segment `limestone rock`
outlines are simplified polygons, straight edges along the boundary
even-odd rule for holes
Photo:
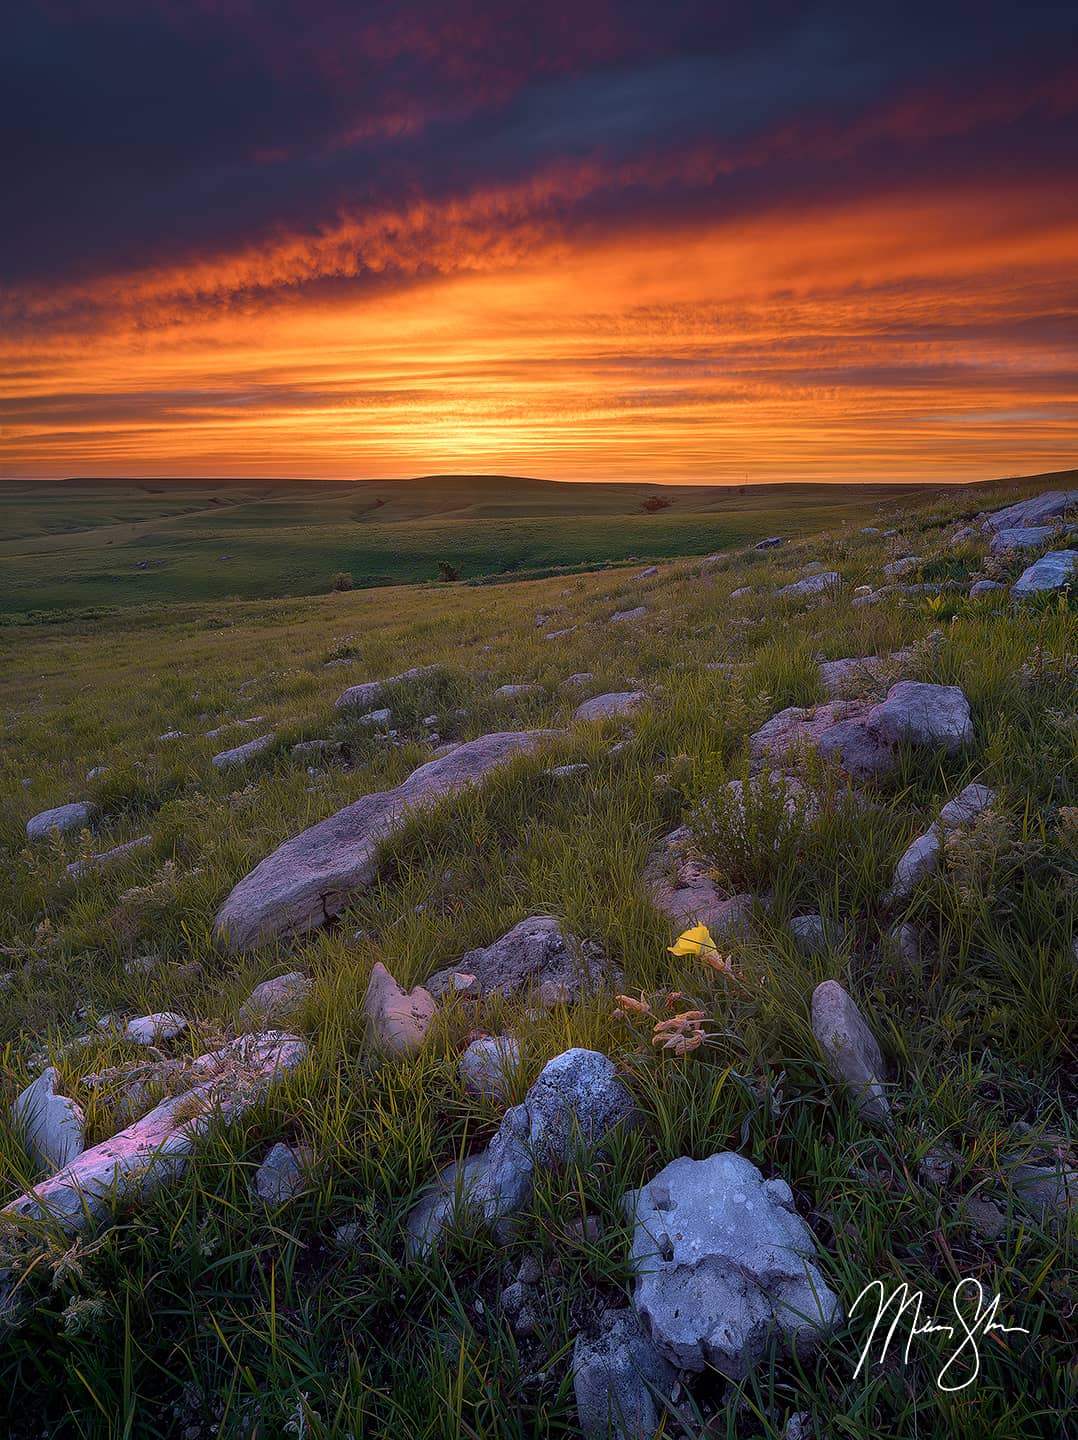
[[[26,837],[32,840],[46,839],[54,829],[63,834],[77,832],[90,826],[98,811],[98,807],[90,802],[75,802],[43,811],[26,822]]]
[[[217,769],[222,770],[243,765],[267,750],[274,744],[276,736],[272,733],[266,733],[241,745],[219,753],[212,757],[212,763]]]
[[[1078,508],[1078,490],[1047,492],[1039,496],[1019,502],[987,515],[987,523],[993,531],[1041,525],[1048,521],[1058,520],[1071,507]]]
[[[230,1124],[262,1099],[272,1082],[302,1061],[307,1049],[301,1040],[275,1031],[258,1036],[243,1037],[215,1052],[201,1056],[190,1066],[191,1087],[165,1100],[125,1130],[76,1157],[57,1173],[7,1205],[2,1213],[18,1217],[53,1218],[67,1233],[78,1233],[106,1213],[114,1200],[135,1199],[176,1178],[186,1167],[200,1137],[213,1122]]]
[[[632,1309],[606,1310],[599,1320],[599,1333],[593,1338],[578,1334],[574,1347],[572,1368],[579,1429],[584,1440],[651,1440],[659,1426],[660,1412],[654,1395],[670,1396],[676,1379],[676,1371],[653,1345]]]
[[[367,728],[388,728],[392,722],[392,711],[387,707],[369,711],[358,718],[358,723]]]
[[[504,684],[493,692],[493,700],[507,700],[525,698],[542,693],[542,687],[534,684]]]
[[[810,956],[823,953],[830,949],[840,948],[845,942],[846,937],[843,927],[827,921],[817,912],[791,918],[789,928],[798,949],[804,954]]]
[[[797,1214],[789,1186],[781,1179],[765,1180],[757,1168],[735,1152],[723,1152],[698,1161],[683,1156],[669,1164],[649,1183],[624,1197],[623,1206],[634,1227],[630,1256],[633,1307],[660,1352],[678,1368],[698,1372],[710,1365],[734,1380],[745,1377],[764,1356],[774,1338],[803,1357],[842,1320],[841,1306],[816,1266],[814,1237]]]
[[[887,898],[891,901],[907,897],[920,882],[937,869],[942,849],[942,839],[952,830],[969,823],[995,800],[997,792],[986,786],[974,783],[965,787],[961,793],[942,807],[939,825],[933,825],[912,842],[897,863],[894,882]]]
[[[78,879],[123,860],[152,845],[152,836],[144,835],[84,859],[66,865],[66,874],[73,879]]]
[[[766,550],[774,548],[784,543],[784,537],[774,536],[760,540],[753,545],[754,550]]]
[[[422,1046],[437,1012],[435,1001],[427,989],[420,985],[405,993],[381,962],[376,962],[373,968],[363,1004],[363,1008],[376,1042],[389,1053],[400,1056],[406,1055]]]
[[[503,1102],[508,1098],[513,1077],[521,1063],[520,1046],[512,1036],[483,1037],[471,1043],[459,1058],[459,1072],[467,1089],[490,1100]]]
[[[886,564],[882,568],[882,573],[889,578],[898,577],[914,570],[923,563],[922,557],[906,556]]]
[[[848,1086],[852,1092],[863,1117],[873,1123],[890,1125],[890,1106],[883,1088],[884,1064],[879,1046],[855,1002],[836,981],[825,981],[815,988],[812,998],[811,1007],[813,1031],[835,1080]]]
[[[804,597],[818,596],[839,588],[842,583],[842,576],[836,571],[822,571],[780,588],[777,593],[781,596]]]
[[[443,668],[435,664],[412,668],[398,675],[379,681],[369,681],[347,688],[336,701],[336,708],[341,709],[354,707],[375,705],[390,690],[398,685],[430,676],[439,672]]]
[[[507,998],[534,992],[540,1004],[549,1007],[558,1003],[573,1001],[599,987],[604,979],[604,963],[596,948],[564,932],[559,921],[552,916],[532,916],[520,922],[492,944],[468,952],[455,964],[430,976],[426,984],[433,997],[439,998],[451,989],[453,975],[462,971],[475,978],[480,996],[495,993]]]
[[[659,572],[657,566],[649,566],[634,576],[633,579],[639,581],[657,576]]]
[[[1012,594],[1020,598],[1040,592],[1057,590],[1078,578],[1078,550],[1065,549],[1046,553],[1025,570],[1013,587]]]
[[[577,672],[567,677],[560,684],[559,689],[568,690],[581,688],[591,683],[594,678],[592,672]]]
[[[865,720],[870,708],[866,702],[835,701],[818,707],[789,707],[772,717],[750,739],[750,757],[756,764],[782,762],[794,757],[804,748],[813,748],[836,763],[852,779],[868,779],[885,774],[894,767],[895,758],[888,744],[866,727]]]
[[[612,692],[588,699],[577,707],[574,718],[579,721],[597,721],[630,714],[642,704],[646,698],[642,692]]]
[[[972,583],[969,592],[969,597],[974,598],[997,591],[1006,590],[1005,586],[1000,582],[988,579],[981,579]]]
[[[287,938],[323,925],[342,911],[355,893],[375,880],[378,845],[398,832],[412,815],[477,782],[513,757],[529,754],[563,732],[551,731],[494,733],[459,745],[416,769],[399,787],[365,796],[282,845],[235,886],[216,918],[216,931],[233,952],[250,949],[261,942]]]
[[[72,1099],[56,1092],[56,1068],[49,1066],[39,1077],[23,1090],[13,1103],[13,1119],[25,1131],[30,1151],[39,1167],[50,1172],[61,1169],[82,1152],[85,1134],[85,1117],[82,1108]]]
[[[1016,1203],[1026,1210],[1044,1217],[1065,1216],[1078,1204],[1078,1170],[1059,1163],[1049,1166],[1018,1164],[1009,1170],[1008,1176]]]
[[[1033,526],[1031,527],[1015,527],[998,530],[992,537],[989,548],[989,553],[994,556],[1001,555],[1011,551],[1036,549],[1053,535],[1053,526]]]
[[[736,600],[745,598],[753,594],[753,587],[749,586],[735,588],[730,594],[730,600]]]
[[[644,887],[653,906],[679,931],[697,923],[705,924],[716,941],[725,938],[746,938],[750,928],[753,900],[751,895],[724,896],[710,877],[706,863],[692,856],[692,837],[688,827],[682,825],[669,834],[649,857],[644,872]]]
[[[188,1028],[188,1020],[183,1016],[173,1012],[159,1012],[134,1018],[127,1023],[124,1034],[127,1039],[141,1045],[153,1045],[176,1038]]]
[[[648,614],[647,607],[642,605],[622,611],[615,612],[610,618],[610,623],[617,623],[634,622],[642,619]]]
[[[255,1029],[268,1024],[279,1024],[293,1017],[309,996],[312,982],[301,972],[290,972],[267,980],[257,985],[240,1009],[238,1015],[238,1027],[242,1030]]]
[[[304,1187],[306,1167],[297,1151],[280,1141],[272,1147],[259,1167],[251,1183],[251,1196],[269,1206],[279,1206],[292,1198]]]
[[[903,680],[891,687],[885,700],[870,711],[865,721],[866,728],[892,747],[902,742],[922,746],[939,746],[953,754],[972,741],[974,732],[968,702],[960,687]]]

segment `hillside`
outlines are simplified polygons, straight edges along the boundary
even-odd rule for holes
[[[1078,1233],[1078,763],[1073,472],[971,491],[694,493],[692,513],[636,516],[629,487],[558,488],[481,478],[404,482],[369,521],[361,487],[76,485],[13,505],[4,610],[47,609],[101,603],[104,549],[165,559],[164,579],[122,612],[1,627],[0,968],[2,1249],[1,1429],[15,1440],[62,1437],[573,1437],[606,1433],[608,1394],[632,1409],[638,1434],[740,1440],[886,1436],[1006,1440],[1064,1435],[1078,1397],[1072,1342]],[[998,1329],[944,1370],[957,1342],[927,1332],[858,1368],[873,1316],[857,1296],[872,1281],[924,1291],[925,1314],[945,1323],[960,1279],[999,1296]],[[632,565],[484,586],[400,584],[325,594],[328,571],[488,553],[537,568],[640,556]],[[252,588],[223,591],[211,553],[243,555]],[[1073,492],[1001,521],[985,511],[1062,489]],[[348,524],[367,538],[335,549],[329,533]],[[309,569],[316,594],[276,593]]]
[[[749,485],[735,488],[578,484],[499,476],[437,476],[403,481],[70,481],[2,484],[0,613],[27,614],[210,600],[277,598],[325,593],[337,572],[350,574],[356,588],[435,581],[444,560],[471,583],[592,569],[632,559],[642,562],[736,548],[778,531],[802,537],[828,528],[865,525],[921,493],[916,486]],[[963,489],[960,504],[978,509],[1013,487],[1013,481]],[[668,508],[646,515],[641,504],[656,493],[671,502]],[[1069,484],[1068,476],[1042,476],[1029,481],[1047,488]]]

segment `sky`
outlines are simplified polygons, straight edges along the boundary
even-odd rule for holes
[[[1078,466],[1078,6],[1069,3],[793,4],[763,0],[515,0],[18,0],[6,9],[0,75],[4,218],[0,226],[0,476],[357,476],[476,472],[673,483],[973,479]]]

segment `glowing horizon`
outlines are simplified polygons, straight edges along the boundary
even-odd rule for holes
[[[89,158],[118,213],[91,216],[89,240],[8,236],[0,292],[0,475],[24,478],[397,478],[430,473],[501,473],[579,480],[730,484],[805,480],[960,481],[1073,468],[1078,459],[1078,69],[1050,25],[1028,31],[1047,53],[1003,69],[1005,28],[956,80],[924,72],[913,48],[885,84],[874,61],[883,36],[861,29],[857,62],[834,66],[815,88],[787,82],[802,55],[833,41],[792,24],[776,42],[749,29],[734,45],[716,21],[710,70],[683,47],[653,59],[654,17],[643,4],[622,30],[618,10],[597,3],[581,38],[546,32],[547,68],[475,44],[424,109],[424,76],[447,55],[440,11],[406,34],[386,16],[352,30],[334,5],[315,7],[344,30],[353,57],[386,69],[381,91],[361,93],[329,39],[305,58],[260,39],[271,92],[282,97],[279,135],[236,133],[236,116],[215,117],[146,194],[119,182],[132,162],[121,141]],[[211,69],[213,28],[243,20],[212,5],[185,15],[163,3],[157,17],[163,42],[179,30]],[[772,96],[709,100],[717,75],[732,84],[748,69],[772,82]],[[304,62],[336,100],[317,126],[304,119]],[[218,198],[203,216],[180,208],[202,190]],[[639,114],[643,95],[672,106]],[[76,26],[59,6],[50,24]],[[438,128],[459,131],[454,152]]]

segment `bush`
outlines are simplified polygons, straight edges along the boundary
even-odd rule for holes
[[[353,576],[347,572],[338,572],[333,576],[332,589],[335,592],[340,592],[351,591],[354,587]]]
[[[442,560],[438,562],[439,579],[444,582],[451,582],[460,580],[461,576],[460,568],[453,566],[450,562]]]
[[[644,513],[652,514],[671,506],[673,502],[670,498],[656,495],[649,497],[642,502],[641,509]]]

